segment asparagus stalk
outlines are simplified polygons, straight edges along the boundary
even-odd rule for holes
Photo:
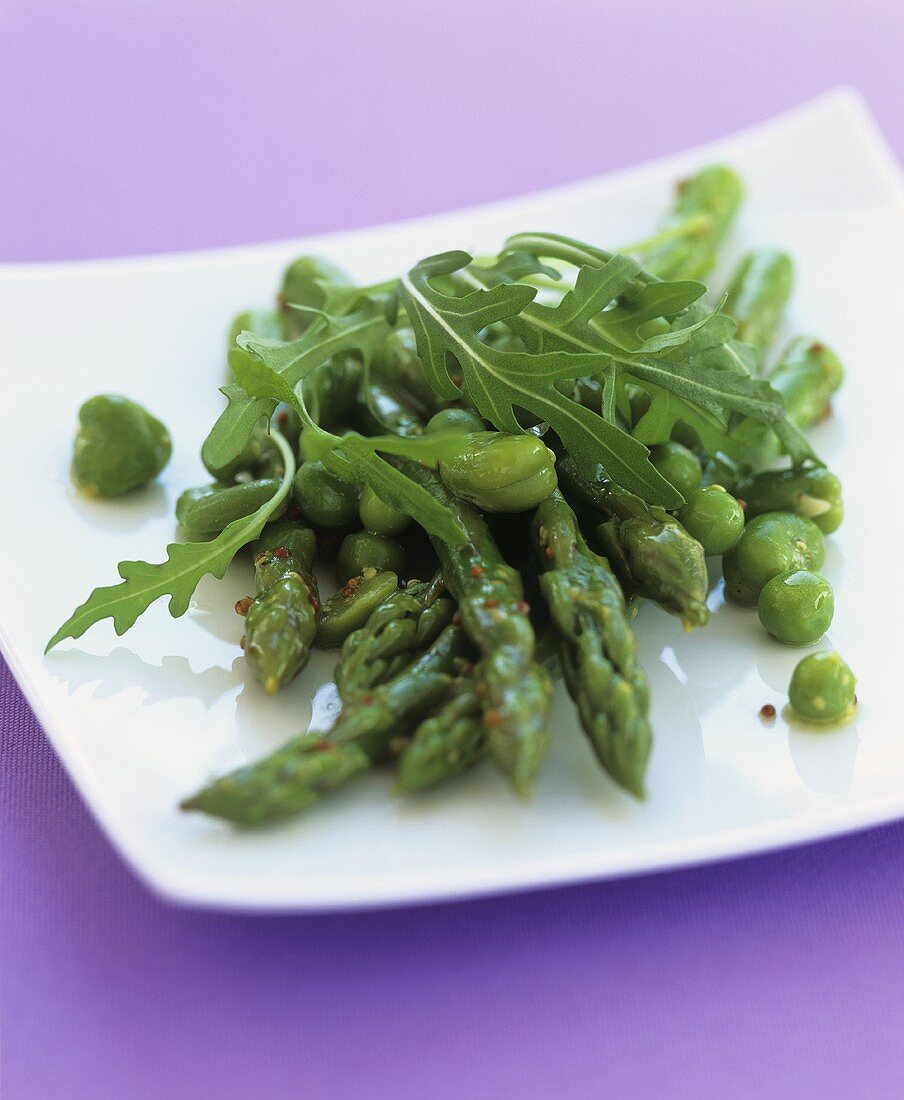
[[[476,681],[467,671],[457,679],[453,695],[434,713],[421,722],[400,758],[395,789],[398,793],[411,793],[428,789],[457,776],[475,764],[485,755],[486,739]]]
[[[391,755],[395,739],[403,737],[448,696],[453,687],[456,663],[464,651],[465,638],[459,628],[448,625],[430,648],[393,679],[352,701],[342,712],[328,736],[311,731],[296,738],[266,758],[217,779],[181,804],[183,810],[195,810],[242,825],[258,825],[299,814],[317,801],[322,793],[337,787]]]
[[[347,637],[340,651],[334,675],[342,700],[347,703],[362,693],[369,691],[400,673],[418,653],[431,644],[442,630],[450,623],[454,612],[454,602],[446,597],[441,597],[442,579],[439,575],[430,582],[415,582],[395,592],[372,612],[365,624]]]
[[[459,673],[452,695],[436,711],[420,723],[400,758],[395,791],[402,794],[426,790],[454,778],[480,761],[486,754],[486,731],[482,720],[480,699],[471,667],[466,667]],[[558,640],[549,629],[537,640],[536,659],[553,678],[560,669]]]
[[[255,678],[272,694],[292,680],[307,664],[317,629],[320,605],[317,583],[312,571],[315,542],[314,533],[308,528],[292,523],[279,523],[267,528],[258,542],[254,560],[257,597],[248,604],[240,600],[236,610],[245,614],[244,652],[246,660]]]
[[[742,260],[729,285],[723,310],[738,321],[735,338],[752,347],[760,364],[774,338],[781,318],[790,296],[793,282],[793,263],[787,253],[774,250],[759,250],[750,253]]]
[[[662,279],[696,279],[706,274],[714,265],[718,247],[730,228],[742,201],[742,185],[737,175],[727,167],[716,165],[706,168],[679,184],[675,204],[655,237],[645,244],[643,263],[648,272]]]
[[[568,690],[577,706],[581,723],[604,770],[618,783],[638,797],[644,797],[644,775],[652,743],[652,731],[647,717],[648,691],[646,679],[638,664],[636,641],[629,625],[623,592],[606,559],[592,552],[582,538],[574,513],[558,491],[537,508],[533,524],[533,534],[542,570],[540,585],[558,634],[561,661]]]
[[[432,538],[447,587],[458,603],[463,628],[482,656],[474,669],[490,754],[519,795],[528,795],[548,750],[547,718],[551,696],[551,680],[535,658],[535,639],[519,574],[506,564],[483,519],[474,509],[451,495],[435,472],[407,460],[401,464],[406,473],[443,503],[467,530],[470,542],[459,549]]]
[[[557,461],[560,482],[570,495],[609,519],[596,528],[602,548],[625,584],[637,594],[651,600],[680,617],[686,629],[705,624],[708,618],[706,603],[708,579],[703,548],[675,519],[661,509],[649,507],[632,494],[626,492],[602,475],[592,481],[584,477],[566,454]]]

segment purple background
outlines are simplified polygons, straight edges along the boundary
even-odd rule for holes
[[[83,809],[6,670],[0,671],[0,721],[3,731],[2,840],[2,1009],[3,1099],[354,1096],[885,1096],[904,1090],[900,1040],[904,1000],[904,825],[777,855],[694,871],[461,905],[340,917],[260,918],[197,914],[160,905],[124,869]],[[727,133],[843,82],[861,88],[899,155],[904,154],[900,67],[904,12],[899,0],[873,4],[640,0],[629,3],[358,3],[4,0],[0,19],[0,260],[67,259],[251,242],[441,210],[618,168]]]

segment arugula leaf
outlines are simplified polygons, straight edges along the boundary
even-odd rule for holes
[[[641,269],[628,257],[614,256],[597,268],[581,266],[574,286],[553,306],[530,303],[515,320],[506,322],[534,352],[551,349],[585,352],[595,350],[610,356],[598,373],[606,380],[602,412],[604,419],[615,424],[617,395],[626,382],[641,383],[646,389],[668,389],[688,407],[687,421],[692,422],[694,405],[718,417],[735,410],[770,422],[780,416],[780,406],[770,388],[733,369],[724,375],[695,362],[695,356],[714,346],[720,347],[731,335],[736,323],[721,313],[698,310],[696,318],[671,327],[667,332],[642,340],[636,335],[639,325],[653,318],[655,309],[685,309],[696,301],[706,288],[696,283],[651,283],[634,288]],[[467,281],[480,283],[488,280],[472,267],[464,273]],[[631,311],[631,302],[637,306],[636,317]],[[639,436],[645,442],[662,442]],[[615,307],[604,308],[615,299]]]
[[[368,301],[353,313],[339,316],[320,314],[300,338],[285,343],[258,338],[247,332],[240,334],[237,347],[230,352],[230,364],[234,372],[250,369],[255,357],[262,359],[292,388],[319,366],[339,354],[350,352],[359,353],[366,362],[391,330],[378,304]],[[222,391],[230,402],[216,422],[202,445],[202,460],[212,468],[220,468],[229,464],[246,446],[258,421],[272,414],[280,398],[250,395],[241,387],[227,386]]]
[[[688,303],[683,312],[675,315],[670,330],[631,347],[619,345],[618,335],[636,331],[630,305],[639,303],[643,320],[650,319],[651,302],[670,300],[665,288],[683,286],[660,281],[637,267],[633,278],[642,289],[631,289],[628,265],[615,263],[625,259],[577,241],[553,234],[529,233],[510,237],[505,246],[580,266],[573,290],[556,306],[530,305],[522,311],[515,330],[525,340],[524,328],[535,327],[543,333],[545,345],[584,351],[594,347],[611,352],[611,365],[602,372],[610,392],[604,395],[604,415],[614,415],[617,399],[611,391],[629,382],[642,385],[655,398],[663,390],[672,394],[673,423],[679,419],[696,427],[702,412],[724,421],[731,412],[769,425],[794,463],[819,461],[802,434],[787,419],[780,396],[766,381],[752,377],[749,349],[731,338],[736,325],[732,319],[716,311],[708,312],[698,299],[691,300],[691,288],[702,284],[685,284],[687,289],[676,293],[670,309],[686,296]],[[599,300],[602,288],[618,286],[620,270],[623,287],[615,305],[588,318],[580,304]],[[669,435],[653,438],[651,417],[639,437],[650,443],[665,441]],[[661,400],[656,408],[659,425],[665,431]],[[583,275],[589,267],[600,272],[595,279]]]
[[[249,356],[235,368],[238,385],[254,400],[269,400],[275,403],[283,402],[293,407],[314,437],[307,444],[310,453],[321,459],[327,452],[341,447],[345,451],[361,454],[378,451],[409,458],[431,464],[453,457],[460,452],[463,438],[462,433],[443,432],[432,435],[405,437],[393,434],[367,436],[351,431],[338,436],[321,428],[310,414],[299,386],[291,387],[284,374],[280,374],[263,358]]]
[[[390,434],[366,437],[356,432],[349,432],[339,436],[326,431],[315,422],[306,406],[300,385],[291,386],[285,375],[270,365],[267,347],[258,347],[257,353],[236,366],[237,381],[252,399],[287,403],[296,410],[312,437],[307,444],[308,453],[320,459],[329,468],[350,480],[369,485],[386,503],[407,514],[418,517],[418,522],[431,534],[455,545],[463,545],[467,534],[455,521],[450,512],[427,491],[383,460],[376,452],[383,452],[433,465],[460,452],[464,436],[460,433],[440,433],[415,437],[403,437]]]
[[[453,546],[464,546],[468,540],[468,534],[446,507],[426,490],[380,456],[372,452],[347,451],[343,449],[331,452],[323,461],[327,468],[347,479],[366,484],[388,505],[417,519],[417,523],[429,533]]]
[[[606,371],[611,357],[595,349],[576,353],[554,349],[540,354],[490,347],[479,335],[488,325],[520,317],[538,292],[531,286],[503,283],[457,297],[445,294],[430,283],[432,278],[462,271],[472,260],[466,252],[452,252],[422,260],[400,281],[402,300],[412,325],[426,375],[437,393],[453,400],[462,394],[450,370],[450,356],[458,364],[469,398],[483,415],[502,431],[522,432],[516,411],[524,408],[551,426],[580,467],[592,477],[601,463],[616,482],[652,503],[676,508],[683,499],[651,464],[646,446],[557,389],[555,382]]]
[[[555,306],[532,304],[520,312],[523,323],[542,329],[558,346],[608,354],[609,361],[603,371],[615,386],[625,381],[655,385],[694,405],[716,414],[728,410],[770,423],[782,418],[781,399],[768,383],[734,371],[713,369],[694,362],[695,353],[723,343],[731,321],[718,313],[706,313],[694,322],[647,341],[632,352],[612,340],[613,330],[608,327],[606,304],[621,296],[641,269],[633,261],[616,255],[597,268],[581,267],[575,285]],[[625,326],[623,312],[617,327]]]
[[[555,259],[577,266],[599,266],[612,258],[613,254],[580,241],[565,236],[543,232],[522,232],[511,236],[505,242],[504,247],[506,251],[521,251],[531,253],[539,257]],[[646,281],[654,281],[650,278]]]
[[[272,401],[265,399],[250,400],[245,390],[237,384],[229,384],[219,390],[227,399],[227,408],[222,412],[202,446],[202,460],[211,470],[226,467],[244,447],[250,439],[257,423],[264,418],[271,416],[274,408]],[[233,354],[241,349],[233,349],[228,356],[234,374],[239,357]]]
[[[279,433],[273,432],[273,438],[280,450],[286,468],[279,487],[269,500],[251,515],[231,522],[215,539],[205,542],[167,545],[167,560],[157,564],[140,561],[123,561],[118,566],[121,583],[95,589],[56,632],[46,646],[45,653],[67,637],[78,638],[92,625],[106,618],[112,618],[116,635],[123,635],[144,611],[160,597],[169,596],[169,611],[174,618],[183,615],[200,580],[209,573],[221,580],[235,555],[242,547],[259,537],[262,530],[289,492],[295,470],[295,460],[291,449]]]

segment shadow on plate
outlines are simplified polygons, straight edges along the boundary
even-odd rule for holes
[[[199,672],[194,671],[186,657],[179,655],[163,656],[160,666],[147,662],[125,647],[118,647],[109,654],[102,656],[87,653],[76,648],[48,655],[45,660],[46,668],[71,695],[84,686],[95,684],[92,697],[96,699],[112,699],[125,690],[137,687],[146,693],[146,705],[182,698],[196,698],[208,709],[241,682],[237,670],[215,666]]]

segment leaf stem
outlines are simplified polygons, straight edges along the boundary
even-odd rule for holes
[[[618,253],[639,253],[648,251],[671,240],[688,236],[695,236],[706,229],[710,220],[706,214],[699,213],[689,216],[682,221],[671,227],[664,229],[649,237],[622,245],[613,250]]]

